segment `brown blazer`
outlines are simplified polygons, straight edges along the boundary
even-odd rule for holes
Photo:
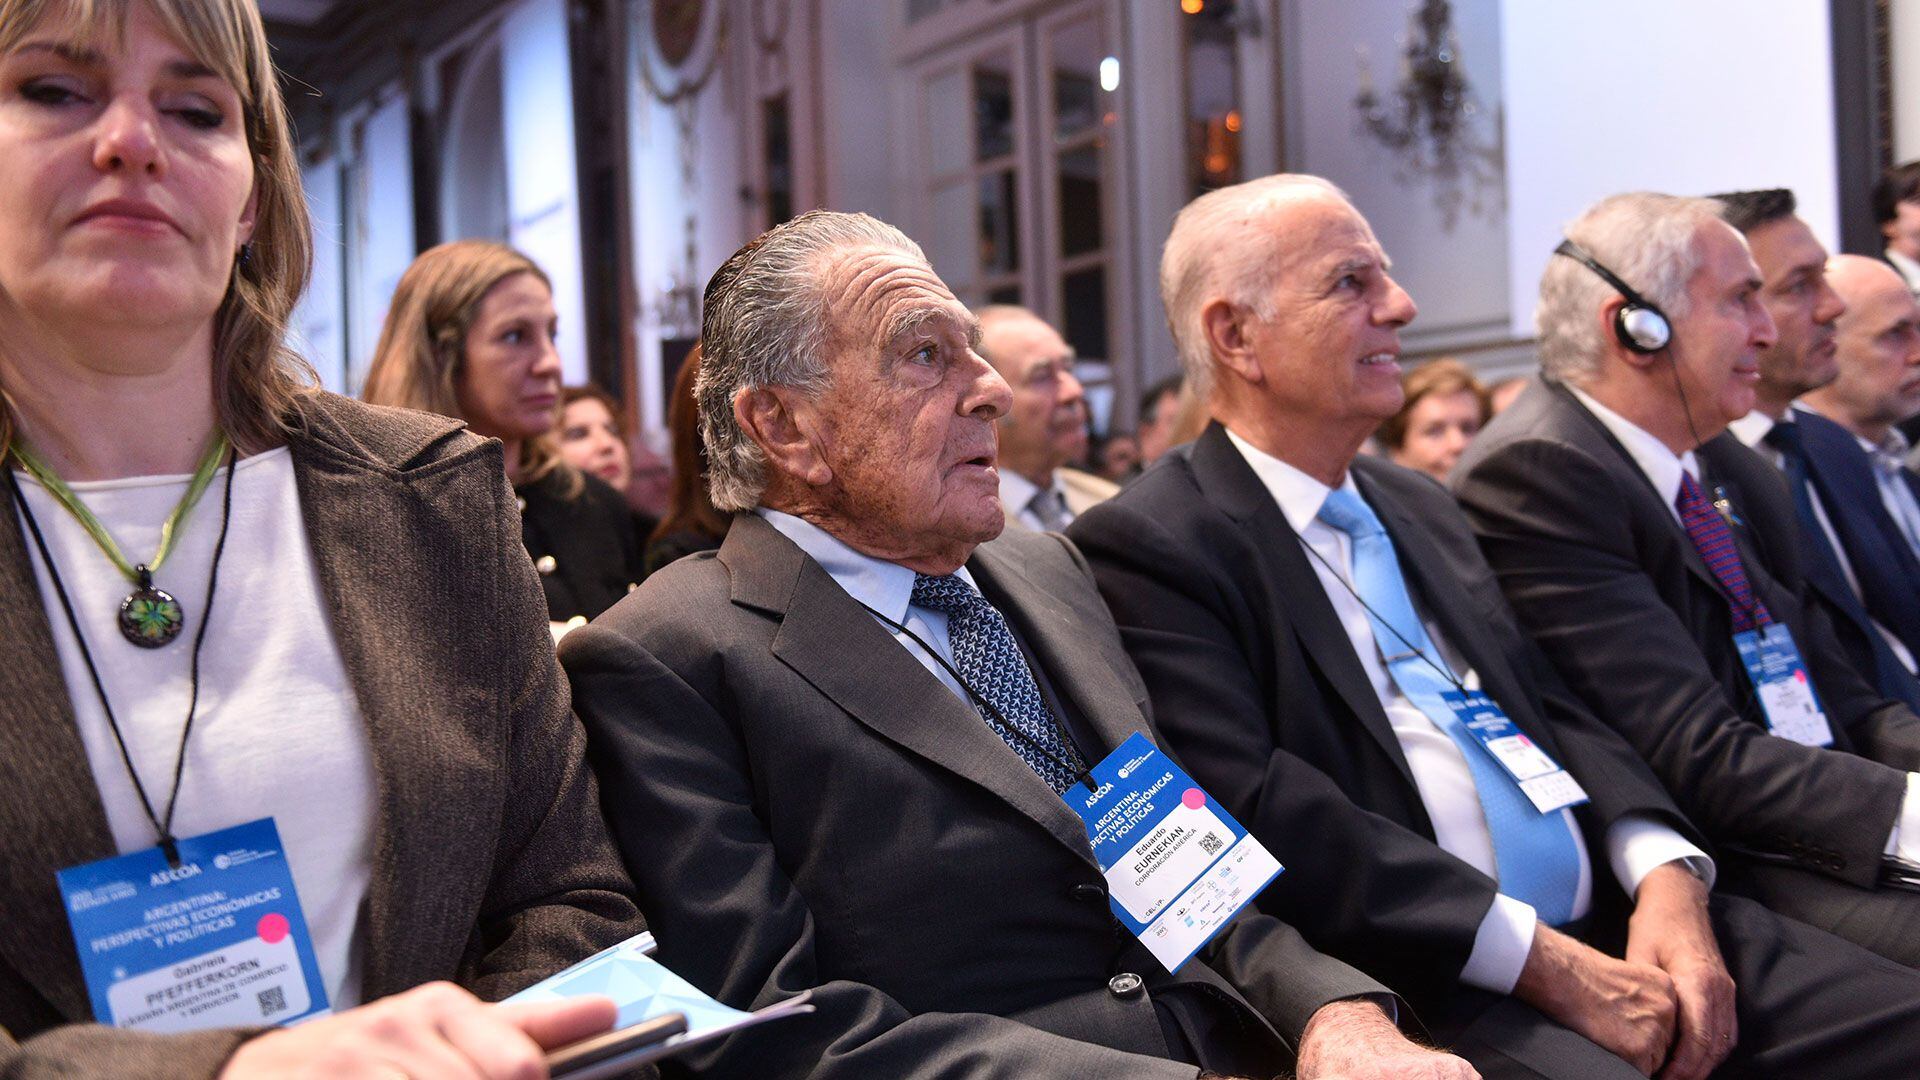
[[[367,725],[376,773],[378,817],[369,890],[362,913],[363,1001],[448,978],[489,999],[500,999],[641,928],[628,880],[609,844],[564,676],[553,657],[542,594],[524,549],[499,443],[464,432],[457,420],[361,404],[318,391],[302,399],[291,447],[300,501],[335,637]],[[250,1031],[155,1037],[88,1025],[91,1011],[55,878],[56,870],[116,854],[79,735],[9,488],[0,490],[0,792],[0,1006],[0,1076],[210,1076]]]

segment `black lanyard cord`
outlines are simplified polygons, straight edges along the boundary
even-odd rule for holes
[[[1300,534],[1295,534],[1303,548],[1329,572],[1363,608],[1375,623],[1386,628],[1409,654],[1416,656],[1437,672],[1458,691],[1464,695],[1470,692],[1445,664],[1437,662],[1405,637],[1400,630],[1373,609],[1350,582],[1319,552]],[[1391,664],[1400,657],[1389,657],[1386,661],[1391,675]]]
[[[6,470],[12,494],[28,527],[63,610],[141,805],[159,837],[158,843],[172,868],[181,866],[177,843],[171,828],[182,784],[185,756],[197,708],[200,656],[213,609],[219,567],[229,530],[237,450],[230,447],[223,496],[221,525],[210,569],[205,604],[190,656],[190,701],[176,757],[171,786],[164,817],[157,815],[132,758],[65,586],[41,530],[12,469]]]
[[[1047,708],[1048,716],[1070,757],[1063,757],[1018,726],[1010,722],[994,703],[976,690],[941,653],[907,626],[885,615],[856,598],[857,603],[877,619],[910,638],[951,676],[976,703],[979,708],[989,713],[1000,727],[1022,740],[1031,748],[1069,771],[1078,782],[1093,790],[1090,770],[1078,758],[1074,743],[1051,708]]]

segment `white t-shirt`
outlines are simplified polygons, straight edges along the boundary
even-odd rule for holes
[[[364,722],[332,633],[299,504],[290,451],[282,448],[240,461],[233,482],[232,515],[200,663],[199,694],[173,826],[176,836],[195,836],[271,816],[278,828],[333,1009],[357,1004],[360,992],[359,910],[369,883],[375,816],[375,775]],[[221,521],[226,469],[211,482],[153,582],[181,602],[186,621],[178,639],[156,650],[134,646],[118,631],[118,606],[133,588],[71,514],[28,474],[17,473],[22,492],[47,542],[155,814],[163,816],[189,700],[192,641],[207,613],[206,590]],[[122,853],[153,846],[158,837],[144,812],[45,566],[22,519],[23,536],[46,607],[68,694],[116,847]],[[75,490],[134,564],[150,558],[158,548],[161,526],[187,487],[189,476],[159,476],[73,484]]]

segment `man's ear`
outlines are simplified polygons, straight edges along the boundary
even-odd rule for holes
[[[790,387],[774,386],[742,389],[736,394],[733,404],[736,421],[749,438],[760,447],[771,468],[811,487],[819,487],[831,482],[834,474],[817,447],[817,413],[811,401]]]
[[[1215,363],[1248,383],[1257,384],[1264,380],[1249,332],[1249,313],[1243,308],[1223,298],[1216,298],[1205,305],[1200,314],[1201,328],[1210,353]]]

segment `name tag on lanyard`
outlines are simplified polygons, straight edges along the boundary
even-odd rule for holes
[[[1083,822],[1107,884],[1112,911],[1170,973],[1177,970],[1285,869],[1269,852],[1171,760],[1138,732],[1090,771],[1091,788],[1077,784],[1062,796]]]
[[[157,846],[63,870],[57,876],[97,1023],[158,1033],[176,1033],[223,1027],[285,1024],[328,1012],[329,1003],[307,926],[273,819],[268,818],[178,841],[179,867],[172,867]]]
[[[1734,642],[1761,704],[1771,734],[1813,747],[1827,747],[1833,744],[1832,731],[1789,629],[1784,623],[1774,622],[1762,627],[1734,634]]]
[[[1517,727],[1492,700],[1480,691],[1446,691],[1441,696],[1467,729],[1487,752],[1513,779],[1532,804],[1543,814],[1589,802],[1588,795],[1575,779]]]

